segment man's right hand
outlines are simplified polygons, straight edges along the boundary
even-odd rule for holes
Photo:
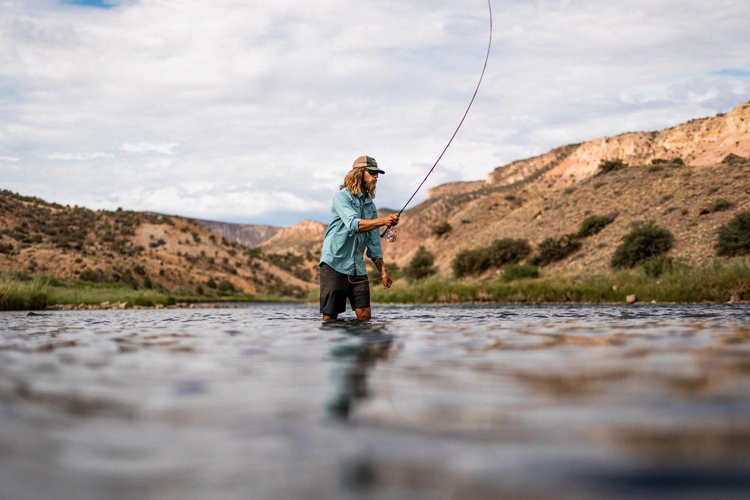
[[[393,214],[383,218],[387,227],[393,227],[397,225],[399,221],[399,217],[397,214]]]

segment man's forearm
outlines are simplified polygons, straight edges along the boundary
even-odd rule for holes
[[[387,225],[387,218],[378,218],[376,219],[363,219],[359,221],[358,228],[360,233],[366,232],[375,229],[382,227]]]
[[[384,269],[384,263],[383,258],[375,258],[377,259],[373,259],[373,262],[382,276]]]

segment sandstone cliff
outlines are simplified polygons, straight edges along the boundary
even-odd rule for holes
[[[658,132],[637,132],[560,147],[537,157],[516,161],[493,170],[485,181],[451,183],[431,189],[426,200],[403,214],[397,243],[385,246],[386,258],[405,266],[420,244],[436,253],[442,272],[448,272],[450,260],[461,250],[485,245],[496,239],[508,237],[529,239],[531,243],[575,231],[585,215],[619,210],[623,212],[619,225],[651,217],[671,229],[699,211],[708,202],[707,195],[731,197],[736,211],[747,206],[747,173],[742,166],[720,164],[729,155],[750,157],[750,103],[743,103],[730,112],[709,118],[698,119]],[[732,215],[731,210],[711,217],[689,219],[690,234],[686,234],[675,254],[692,261],[710,256],[710,241],[718,222]],[[614,239],[596,251],[589,251],[589,258],[577,257],[577,262],[602,268],[625,230],[622,226],[620,231],[609,231]],[[631,166],[611,177],[594,178],[601,160],[622,160]],[[679,157],[685,165],[680,172],[669,166],[662,177],[654,174],[654,160],[670,160]],[[432,227],[449,222],[454,231],[441,239],[431,234]],[[662,218],[657,207],[670,210],[670,217],[685,210],[688,215],[680,219]],[[603,187],[615,179],[622,179],[617,189],[591,189],[593,185]],[[569,260],[553,267],[576,267]],[[665,200],[681,200],[667,204]]]
[[[264,225],[239,224],[197,219],[193,219],[198,223],[207,228],[213,233],[230,241],[234,241],[242,245],[249,247],[254,247],[268,240],[281,230],[281,227]]]

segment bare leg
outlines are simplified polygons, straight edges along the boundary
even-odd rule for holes
[[[338,315],[337,314],[329,315],[323,314],[322,319],[323,321],[332,320],[336,320]]]
[[[362,321],[369,320],[371,317],[371,309],[372,308],[369,307],[365,308],[359,308],[355,309],[355,312],[358,320],[364,320]]]

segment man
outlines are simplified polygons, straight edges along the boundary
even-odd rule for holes
[[[372,200],[375,196],[376,186],[379,174],[384,174],[374,159],[368,156],[359,156],[333,199],[331,211],[331,221],[325,234],[320,264],[320,310],[324,320],[335,319],[346,309],[347,297],[359,320],[369,320],[371,316],[369,284],[363,257],[365,250],[380,272],[383,285],[386,289],[391,286],[392,280],[384,267],[380,239],[379,228],[386,226],[391,227],[398,225],[398,215],[377,218],[377,210]]]

